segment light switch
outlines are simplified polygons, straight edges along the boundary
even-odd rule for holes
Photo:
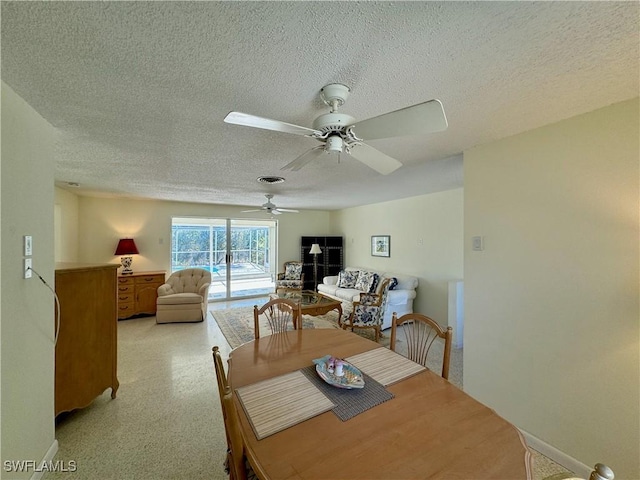
[[[32,256],[32,236],[28,235],[24,235],[24,256]]]
[[[484,241],[482,236],[476,236],[472,237],[472,250],[475,251],[480,251],[484,250]]]

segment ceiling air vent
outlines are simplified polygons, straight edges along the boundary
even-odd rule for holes
[[[257,178],[258,182],[268,184],[273,184],[282,183],[286,180],[282,177],[274,176],[262,176]]]

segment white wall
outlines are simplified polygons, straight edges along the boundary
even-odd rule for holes
[[[70,192],[60,188],[55,188],[55,262],[78,262],[78,212],[79,206],[78,196]]]
[[[4,83],[2,83],[1,208],[2,225],[1,236],[1,289],[2,294],[0,335],[1,341],[1,455],[2,463],[0,477],[14,479],[29,478],[33,472],[9,472],[4,469],[4,461],[32,460],[39,463],[57,447],[54,438],[54,305],[52,293],[35,277],[23,279],[23,235],[33,236],[33,267],[53,286],[54,280],[53,213],[54,197],[53,186],[54,164],[52,157],[54,129]]]
[[[341,210],[331,214],[331,227],[334,235],[342,235],[345,240],[345,266],[361,266],[383,271],[413,275],[420,279],[413,311],[428,315],[442,325],[448,325],[448,281],[463,278],[463,189],[455,189],[437,193]],[[390,257],[371,257],[370,243],[372,235],[390,235]]]
[[[600,461],[612,467],[618,479],[640,479],[639,234],[639,105],[636,99],[465,151],[464,246],[465,295],[464,374],[465,390],[538,439],[558,449],[589,467]],[[485,251],[471,251],[471,236],[484,235]]]
[[[240,213],[248,207],[239,207],[178,202],[105,198],[79,196],[79,249],[78,262],[119,263],[121,259],[113,255],[119,238],[129,236],[134,238],[140,254],[133,257],[133,270],[163,270],[170,272],[171,218],[175,216],[198,216],[228,218],[254,218],[267,219],[267,215]],[[302,211],[298,214],[283,214],[277,217],[278,231],[279,265],[288,260],[300,258],[300,236],[312,234],[325,235],[329,234],[329,213],[321,211]]]

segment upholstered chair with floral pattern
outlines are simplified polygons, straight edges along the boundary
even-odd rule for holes
[[[298,261],[289,261],[284,263],[284,272],[278,273],[275,284],[277,293],[280,290],[302,290],[304,283],[304,274],[302,271],[302,262]]]
[[[381,328],[387,302],[390,283],[390,279],[385,279],[379,290],[380,294],[368,293],[361,293],[359,301],[353,303],[353,311],[347,320],[343,323],[342,328],[346,329],[351,328],[352,332],[354,328],[371,328],[375,330],[375,341],[378,342],[381,335]]]

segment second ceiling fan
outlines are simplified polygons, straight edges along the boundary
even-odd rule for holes
[[[273,215],[278,215],[282,213],[299,213],[298,210],[291,209],[277,208],[271,201],[274,195],[272,194],[265,194],[266,199],[267,197],[267,202],[261,205],[260,209],[245,210],[241,212],[245,213],[265,211]]]
[[[438,132],[446,129],[448,125],[441,101],[434,99],[358,122],[352,117],[337,111],[347,99],[350,91],[349,87],[341,84],[330,84],[320,89],[320,95],[325,104],[330,107],[330,112],[317,117],[313,123],[313,129],[244,113],[232,111],[223,120],[228,123],[305,136],[319,140],[322,144],[312,148],[282,168],[296,171],[320,156],[328,154],[333,155],[348,154],[383,175],[391,173],[402,165],[399,161],[364,143],[365,140],[373,140],[394,137]]]

